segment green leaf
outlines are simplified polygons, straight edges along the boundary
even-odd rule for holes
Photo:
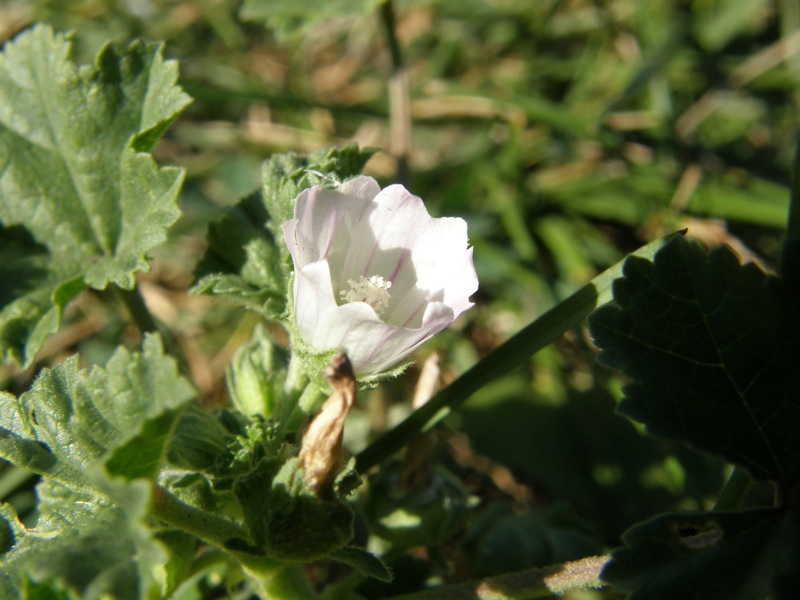
[[[181,413],[181,408],[163,411],[160,415],[147,419],[143,422],[139,433],[115,449],[104,463],[109,474],[122,476],[127,479],[144,478],[154,480],[165,458],[167,449],[176,424]]]
[[[57,331],[65,305],[84,288],[80,264],[66,260],[54,261],[46,248],[34,242],[26,230],[20,227],[5,228],[0,225],[0,281],[5,282],[0,288],[0,350],[4,362],[12,361],[28,367],[48,336]]]
[[[611,367],[621,369],[631,380],[618,411],[646,424],[649,432],[684,441],[743,466],[758,480],[775,480],[790,488],[800,478],[800,441],[793,425],[800,420],[800,403],[797,396],[800,380],[794,345],[800,332],[800,319],[796,297],[776,278],[765,274],[753,264],[742,266],[727,247],[707,253],[696,244],[677,238],[656,254],[654,263],[633,257],[625,261],[624,276],[613,284],[615,302],[599,309],[589,318],[590,331],[601,350],[600,360]]]
[[[242,20],[260,21],[273,28],[277,29],[283,37],[296,36],[322,23],[330,20],[365,16],[370,14],[381,4],[381,0],[337,0],[333,1],[317,0],[300,3],[289,0],[245,0],[240,12]]]
[[[277,319],[286,310],[286,297],[291,264],[283,236],[282,225],[292,218],[294,199],[302,190],[315,185],[334,187],[343,181],[360,173],[374,150],[349,146],[341,148],[324,149],[312,155],[282,154],[271,157],[264,165],[262,174],[264,185],[262,192],[245,198],[236,206],[225,211],[223,218],[208,228],[208,248],[195,273],[198,280],[190,292],[214,295],[258,312],[270,319]]]
[[[345,546],[331,552],[330,558],[334,560],[345,564],[355,569],[363,575],[388,583],[392,581],[393,577],[391,572],[385,564],[375,555],[361,548],[354,546]]]
[[[265,228],[270,218],[260,194],[256,193],[244,199],[235,207],[228,209],[221,220],[210,225],[207,236],[208,250],[194,273],[199,279],[191,293],[213,295],[262,314],[269,318],[276,318],[285,310],[286,290],[285,269],[281,264],[284,259],[278,247],[278,243],[270,230]]]
[[[145,522],[149,512],[150,484],[142,480],[130,483],[106,481],[114,502],[106,495],[74,490],[53,481],[45,481],[37,486],[40,515],[35,528],[28,529],[18,536],[14,550],[0,557],[0,569],[19,589],[23,581],[46,582],[53,579],[86,598],[97,598],[109,593],[113,598],[136,600],[149,597],[159,597],[158,565],[165,561],[166,556],[162,547],[152,539]]]
[[[671,600],[675,598],[702,598],[706,600],[745,600],[769,597],[777,587],[784,585],[789,574],[795,574],[800,558],[798,518],[795,512],[783,514],[777,509],[757,509],[738,513],[670,514],[636,526],[623,535],[625,547],[614,552],[611,561],[602,572],[602,578],[620,590],[631,593],[630,600]],[[779,594],[770,596],[777,599],[793,597]]]
[[[4,296],[0,324],[4,353],[28,366],[47,335],[56,329],[65,303],[85,285],[101,290],[111,283],[130,290],[135,285],[135,272],[149,270],[146,253],[166,239],[166,230],[181,214],[175,203],[184,176],[180,169],[158,167],[147,152],[190,99],[176,86],[177,64],[162,59],[160,45],[135,42],[125,49],[106,44],[92,66],[77,67],[71,60],[71,43],[48,27],[39,25],[6,44],[0,56],[0,219],[5,227],[24,225],[38,245],[34,259],[17,258],[4,267],[20,275],[17,292],[26,294],[14,303]],[[4,240],[2,252],[13,252]]]
[[[102,461],[114,450],[109,462],[113,472],[129,477],[152,476],[163,453],[166,440],[164,432],[169,429],[177,411],[195,396],[191,386],[178,375],[174,360],[164,355],[158,336],[149,336],[145,340],[142,354],[133,354],[123,348],[116,351],[104,369],[97,367],[88,372],[79,370],[77,356],[68,359],[53,369],[43,369],[31,389],[18,398],[8,393],[0,393],[0,456],[13,464],[33,471],[61,483],[81,489],[94,487],[87,468]],[[160,433],[152,443],[154,448],[136,453],[149,443],[142,437],[154,432]]]

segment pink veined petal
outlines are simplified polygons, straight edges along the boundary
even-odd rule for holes
[[[329,344],[326,348],[336,348],[346,352],[352,363],[357,375],[369,374],[385,370],[395,365],[436,333],[446,327],[452,320],[452,309],[440,303],[432,303],[428,306],[423,327],[414,329],[395,327],[388,324],[376,317],[373,310],[365,303],[355,302],[340,306],[325,315],[319,325],[320,329],[326,329],[325,337]]]
[[[361,177],[344,184],[336,190],[329,190],[316,186],[301,192],[295,203],[293,219],[284,224],[284,236],[296,265],[304,265],[326,258],[331,262],[340,254],[339,262],[341,262],[350,244],[350,233],[363,214],[370,206],[373,198],[380,191],[376,181],[366,177]]]

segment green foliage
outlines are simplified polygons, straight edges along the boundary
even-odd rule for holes
[[[311,4],[261,0],[165,3],[33,0],[0,3],[0,356],[8,365],[0,365],[0,466],[0,598],[264,598],[286,600],[460,597],[488,588],[508,598],[550,593],[537,572],[507,570],[574,559],[624,544],[602,574],[610,589],[593,593],[599,598],[799,598],[797,376],[791,357],[798,332],[798,185],[787,203],[800,62],[789,52],[800,18],[795,2],[738,1],[596,2],[315,0]],[[364,486],[350,464],[341,470],[334,491],[320,499],[306,485],[296,459],[304,419],[318,408],[326,384],[300,371],[301,343],[287,347],[291,265],[281,232],[297,194],[311,185],[333,186],[365,169],[384,184],[399,177],[436,214],[466,217],[481,283],[474,310],[427,344],[442,357],[444,388],[402,422],[416,371],[360,393],[343,441],[372,481]],[[419,495],[397,493],[393,455],[447,416],[445,438],[429,456],[436,483]],[[738,264],[726,249],[706,252],[683,240],[653,241],[685,227],[712,246],[726,242],[780,276]],[[196,103],[173,129],[170,125],[189,103],[159,45],[128,40],[165,39],[166,55],[182,57],[182,81]],[[625,381],[594,366],[595,351],[577,331],[587,314],[613,299],[589,320],[604,363],[620,370]],[[138,329],[163,329],[166,351],[154,336],[132,351],[140,336],[113,300],[118,297],[139,311]],[[732,483],[754,476],[746,496],[718,492],[728,462],[738,466]],[[576,573],[572,587],[603,583],[581,563],[545,572]],[[367,139],[386,150],[368,163],[373,151],[345,145]],[[789,241],[780,244],[789,205]],[[406,72],[390,70],[400,54]],[[186,287],[209,297],[185,298]],[[106,365],[83,371],[79,361]],[[317,356],[313,376],[328,362]]]
[[[432,469],[429,481],[417,486],[409,486],[404,478],[410,479],[404,471],[403,463],[393,461],[370,479],[371,492],[364,507],[364,513],[374,533],[398,548],[410,548],[419,546],[434,547],[446,540],[462,527],[469,513],[469,499],[468,492],[456,476],[440,466]]]
[[[153,335],[145,339],[143,353],[133,354],[123,348],[118,349],[105,368],[96,367],[87,373],[79,369],[76,355],[53,369],[43,369],[30,390],[17,398],[6,392],[0,393],[0,428],[4,435],[0,441],[0,458],[65,485],[83,489],[93,487],[90,466],[108,462],[115,473],[131,478],[145,474],[154,475],[166,447],[167,433],[178,412],[194,395],[192,388],[177,372],[174,359],[164,355],[159,338]],[[151,432],[159,434],[145,442],[141,435]]]
[[[27,529],[15,521],[17,517],[4,508],[5,535],[14,536],[13,548],[7,545],[0,561],[2,572],[19,586],[29,579],[31,583],[53,580],[88,597],[109,593],[120,598],[158,597],[157,565],[164,563],[164,552],[145,523],[149,515],[151,485],[163,463],[168,439],[179,410],[195,395],[190,385],[178,375],[174,360],[164,355],[158,336],[146,337],[142,353],[132,353],[120,347],[104,368],[95,367],[89,372],[79,370],[77,356],[69,359],[55,368],[42,371],[30,390],[18,398],[4,391],[0,397],[0,456],[12,464],[36,472],[44,478],[37,488],[39,518],[35,528]]]
[[[244,199],[236,206],[226,210],[222,219],[211,224],[208,231],[208,248],[196,271],[198,280],[191,292],[213,295],[254,310],[271,319],[279,318],[286,309],[286,294],[291,268],[281,226],[293,217],[293,199],[304,189],[316,185],[332,187],[359,173],[374,151],[353,146],[341,148],[324,149],[310,156],[290,154],[277,155],[266,161],[262,170],[263,190]]]
[[[64,307],[84,286],[103,289],[112,284],[131,290],[136,272],[149,270],[146,253],[166,239],[166,229],[179,218],[176,200],[184,175],[177,168],[159,168],[147,152],[189,100],[176,85],[177,64],[162,59],[160,45],[135,42],[125,49],[107,44],[99,53],[92,67],[78,67],[71,60],[71,43],[47,26],[36,27],[6,45],[0,58],[0,217],[4,226],[23,225],[30,235],[4,235],[0,244],[6,268],[19,282],[13,296],[5,297],[0,316],[0,339],[5,357],[29,366],[48,333],[57,330]]]
[[[800,532],[796,511],[785,514],[775,509],[755,509],[736,513],[718,513],[665,515],[632,528],[624,535],[625,548],[615,552],[612,561],[603,572],[603,577],[621,590],[632,592],[631,600],[657,600],[692,596],[713,599],[742,599],[768,597],[787,600],[794,595],[788,592],[797,582]]]
[[[239,13],[243,19],[262,22],[274,29],[282,36],[288,38],[295,37],[319,25],[332,19],[344,19],[350,17],[362,17],[371,13],[381,4],[382,0],[339,0],[331,1],[317,0],[307,3],[298,3],[291,0],[245,0]]]
[[[620,369],[634,381],[626,386],[618,411],[644,423],[651,432],[689,443],[744,467],[756,479],[770,481],[777,487],[781,508],[724,513],[670,514],[636,526],[624,535],[625,548],[616,551],[603,577],[623,589],[634,592],[632,598],[665,598],[694,594],[707,598],[783,597],[779,586],[796,578],[799,559],[797,490],[800,482],[800,446],[795,432],[800,413],[797,391],[800,382],[792,347],[800,331],[800,308],[795,290],[751,264],[742,266],[729,249],[723,247],[709,253],[692,243],[678,237],[658,253],[652,263],[629,257],[622,278],[614,283],[614,303],[598,309],[589,319],[592,334],[602,350],[599,360]]]
[[[325,558],[333,551],[344,546],[351,540],[353,533],[353,511],[338,495],[330,500],[318,497],[307,485],[297,458],[290,459],[282,465],[273,459],[265,458],[246,475],[238,479],[234,487],[234,492],[242,507],[245,523],[252,533],[255,543],[269,555],[288,562],[305,562]]]
[[[635,381],[626,387],[619,411],[647,425],[650,431],[690,443],[745,467],[756,479],[773,481],[790,490],[800,479],[800,443],[792,426],[800,417],[800,405],[795,392],[800,384],[800,374],[792,357],[794,341],[800,333],[800,311],[794,291],[786,288],[779,279],[766,275],[753,264],[742,266],[728,248],[720,248],[708,254],[691,242],[678,238],[658,253],[653,263],[630,257],[626,263],[623,278],[614,283],[615,303],[599,309],[589,320],[593,337],[603,350],[599,359],[609,366],[621,369]],[[706,417],[711,412],[720,415],[712,421]]]

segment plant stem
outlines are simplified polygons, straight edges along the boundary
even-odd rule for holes
[[[610,555],[588,557],[577,561],[565,563],[544,568],[536,568],[492,577],[477,581],[444,586],[421,592],[392,597],[392,600],[522,600],[545,597],[575,591],[601,588],[607,585],[600,578],[601,572],[610,559]]]
[[[411,114],[409,84],[407,71],[405,67],[400,44],[396,32],[396,19],[392,0],[385,0],[380,8],[380,14],[386,35],[392,64],[392,73],[388,82],[389,94],[390,140],[390,152],[397,160],[397,176],[399,182],[407,185],[409,177],[409,157],[411,153]]]
[[[188,376],[190,372],[188,361],[175,335],[169,329],[161,330],[145,302],[138,284],[131,291],[115,286],[113,288],[118,298],[123,302],[136,326],[142,334],[149,333],[159,333],[167,353],[177,360],[181,372]]]
[[[622,276],[623,260],[594,278],[591,282],[551,309],[491,352],[447,387],[437,393],[431,400],[415,411],[399,424],[384,434],[360,453],[356,458],[356,467],[359,472],[364,473],[399,450],[414,437],[430,428],[459,406],[468,398],[486,384],[504,375],[526,360],[532,355],[559,338],[566,331],[576,326],[596,308],[612,299],[611,287],[614,280]],[[633,256],[650,258],[677,234],[672,234],[648,244],[632,253]]]
[[[158,327],[154,318],[147,307],[141,294],[140,288],[137,284],[132,290],[116,287],[114,288],[120,300],[124,303],[137,327],[142,333],[149,332],[158,332]]]
[[[719,512],[735,510],[738,508],[744,494],[749,486],[751,480],[747,473],[738,467],[734,467],[718,499],[713,508],[713,512]]]
[[[787,229],[780,260],[779,273],[781,277],[790,287],[795,286],[800,282],[800,137],[798,137],[793,166],[791,181],[789,211],[787,219]]]

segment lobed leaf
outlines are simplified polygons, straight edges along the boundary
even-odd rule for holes
[[[168,436],[181,408],[195,396],[191,386],[178,375],[174,360],[164,355],[159,337],[151,336],[145,339],[143,353],[134,355],[124,348],[117,350],[104,369],[97,367],[88,372],[79,370],[77,356],[68,359],[53,369],[43,369],[31,389],[18,398],[6,392],[0,393],[0,458],[76,489],[94,488],[87,468],[108,459],[111,472],[130,478],[145,476],[153,477],[166,451]]]
[[[35,528],[19,531],[13,550],[0,557],[0,577],[5,577],[10,598],[32,597],[21,592],[45,585],[48,592],[53,581],[61,589],[72,590],[85,598],[113,597],[121,600],[160,597],[157,565],[165,563],[166,555],[160,544],[152,538],[145,521],[149,514],[150,486],[145,482],[106,482],[113,491],[114,501],[107,495],[71,489],[50,479],[37,485],[39,517]],[[0,579],[0,592],[5,589]]]
[[[635,526],[622,536],[626,546],[614,552],[611,561],[604,569],[601,577],[621,591],[632,592],[628,597],[632,600],[670,600],[674,598],[702,598],[706,600],[747,600],[753,598],[790,598],[795,596],[780,593],[789,580],[796,580],[800,558],[800,532],[797,514],[776,509],[756,509],[735,513],[669,514]]]
[[[796,297],[782,282],[750,264],[742,266],[727,247],[709,253],[684,239],[676,238],[656,255],[653,263],[633,257],[626,260],[623,277],[614,283],[614,302],[597,310],[589,319],[590,330],[601,351],[599,360],[631,377],[618,411],[645,424],[650,432],[688,442],[746,468],[755,479],[777,481],[790,489],[800,478],[800,443],[793,426],[800,418],[800,402],[795,391],[800,388],[800,376],[792,347],[800,331],[800,319]]]
[[[131,290],[136,272],[149,270],[146,253],[166,239],[166,230],[181,215],[175,203],[184,175],[178,168],[159,168],[147,152],[189,100],[176,84],[177,64],[163,59],[161,45],[135,42],[126,48],[106,44],[92,66],[77,67],[71,60],[71,43],[47,26],[36,26],[5,45],[0,57],[0,223],[6,227],[24,225],[37,245],[37,262],[30,273],[31,262],[18,257],[5,267],[20,274],[23,297],[1,298],[0,337],[6,355],[28,367],[46,336],[57,329],[64,304],[85,286],[102,289],[112,284]],[[13,253],[4,239],[0,252]]]

